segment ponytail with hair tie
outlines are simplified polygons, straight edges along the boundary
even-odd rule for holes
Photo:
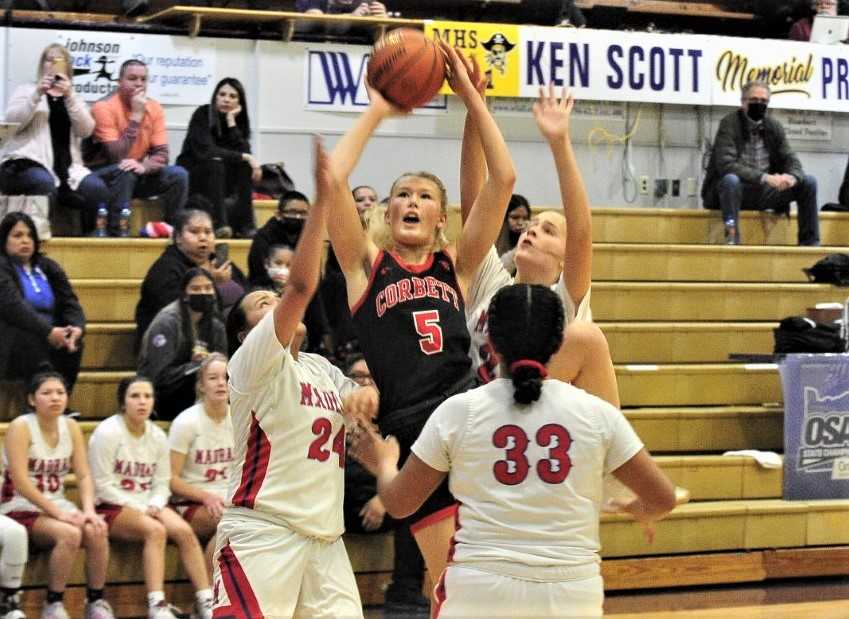
[[[547,378],[548,374],[546,367],[537,361],[529,359],[523,359],[514,362],[509,365],[509,369],[511,374],[522,368],[531,368],[536,369],[539,373],[540,378],[544,379]]]

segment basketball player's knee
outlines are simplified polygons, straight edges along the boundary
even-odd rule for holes
[[[69,524],[65,524],[56,532],[55,542],[57,546],[61,546],[68,549],[76,549],[80,547],[82,539],[82,533],[81,529]]]
[[[178,524],[173,527],[170,532],[170,537],[179,547],[187,544],[200,544],[197,540],[197,536],[188,523],[182,520],[180,520]]]
[[[149,543],[164,546],[167,539],[167,533],[165,527],[161,522],[151,519],[146,528],[144,537],[145,543]]]

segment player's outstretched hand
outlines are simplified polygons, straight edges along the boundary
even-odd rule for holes
[[[375,431],[358,423],[351,432],[349,454],[374,476],[379,477],[382,472],[390,472],[393,468],[397,473],[397,464],[400,457],[400,447],[396,439],[391,436],[383,438]]]
[[[541,133],[549,142],[559,139],[569,139],[570,119],[575,100],[568,88],[564,87],[558,100],[553,84],[549,84],[548,88],[540,87],[540,96],[533,106],[534,118]]]
[[[357,389],[343,400],[343,409],[347,418],[355,422],[358,420],[366,422],[366,426],[377,418],[379,403],[379,394],[376,388],[372,386],[367,386]]]
[[[472,79],[479,79],[479,69],[476,69],[476,61],[465,56],[459,49],[452,47],[440,39],[439,46],[447,61],[448,77],[448,82],[455,94],[468,104],[472,97],[481,97],[476,84]]]
[[[655,525],[656,521],[650,518],[646,515],[642,501],[638,498],[631,499],[614,497],[607,500],[603,506],[602,511],[609,513],[623,513],[631,515],[641,525],[645,539],[648,544],[652,544],[655,537]]]

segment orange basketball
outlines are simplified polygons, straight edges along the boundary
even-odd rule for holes
[[[401,28],[389,32],[376,42],[368,67],[368,82],[390,102],[402,109],[409,110],[430,101],[436,94],[444,82],[446,71],[445,59],[443,53],[434,42],[426,38],[421,31],[405,28]]]

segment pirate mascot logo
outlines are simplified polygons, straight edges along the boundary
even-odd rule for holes
[[[487,88],[493,88],[493,70],[498,72],[502,76],[506,74],[508,60],[507,55],[516,45],[510,42],[502,33],[499,32],[492,35],[488,41],[481,44],[486,51],[485,61],[488,67],[486,73],[488,83]]]

